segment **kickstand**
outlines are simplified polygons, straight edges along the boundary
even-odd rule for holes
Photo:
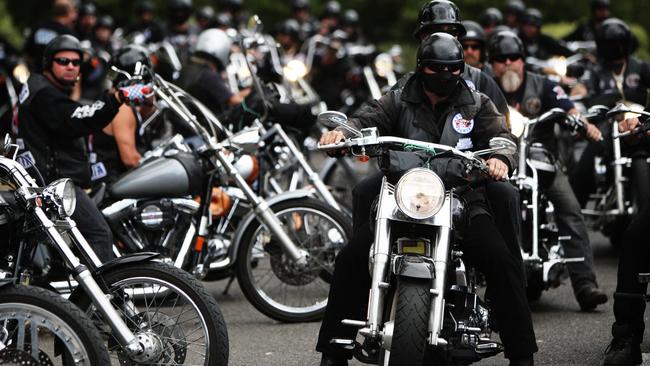
[[[227,284],[223,292],[222,291],[222,295],[227,295],[230,288],[236,277],[235,275],[232,275],[229,279]]]

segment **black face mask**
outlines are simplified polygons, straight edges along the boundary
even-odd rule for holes
[[[440,97],[445,98],[452,94],[460,81],[460,75],[455,75],[448,71],[441,71],[431,74],[421,72],[420,76],[424,89]]]

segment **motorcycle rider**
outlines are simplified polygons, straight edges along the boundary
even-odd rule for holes
[[[485,34],[486,38],[490,36],[494,31],[495,28],[503,23],[503,16],[501,12],[498,8],[492,7],[485,9],[481,17],[480,22]]]
[[[424,39],[418,51],[417,69],[401,87],[395,88],[378,100],[367,103],[349,120],[355,128],[378,127],[380,135],[394,135],[469,149],[483,147],[492,136],[504,136],[512,139],[504,120],[488,97],[472,90],[460,75],[465,66],[462,47],[454,37],[444,33],[436,33]],[[474,265],[485,274],[491,287],[496,315],[499,322],[506,355],[511,361],[511,365],[533,365],[533,355],[537,350],[530,312],[525,296],[520,260],[513,255],[497,230],[486,209],[478,209],[472,217],[469,231],[463,242],[463,251]],[[367,264],[369,248],[373,240],[370,228],[370,200],[359,199],[359,193],[370,191],[379,194],[381,175],[367,178],[355,187],[353,209],[354,232],[352,240],[338,255],[326,311],[316,349],[324,354],[320,365],[346,365],[352,352],[335,348],[329,342],[331,338],[355,339],[356,328],[341,324],[341,319],[362,319],[370,280]],[[491,177],[501,179],[516,167],[516,157],[496,154],[487,159]],[[455,117],[473,121],[470,138],[460,138],[452,130]],[[345,140],[346,130],[336,129],[323,135],[320,144],[332,144]],[[481,207],[486,207],[484,195],[480,194]]]
[[[97,10],[95,4],[91,2],[88,2],[81,5],[80,7],[75,29],[77,37],[81,40],[85,40],[90,38],[92,34],[93,29],[97,21]]]
[[[199,27],[201,31],[214,27],[215,15],[216,15],[214,9],[210,6],[203,6],[197,10],[196,15],[196,20]]]
[[[138,33],[142,34],[144,37],[143,43],[157,43],[162,41],[165,35],[162,27],[154,18],[154,13],[155,9],[153,3],[148,0],[141,0],[136,3],[135,10],[136,18],[137,18],[136,22],[127,28],[127,35]]]
[[[310,6],[308,0],[293,0],[291,5],[292,13],[292,19],[296,20],[299,24],[300,28],[300,41],[303,42],[313,35],[318,28],[318,22],[314,20],[310,12]]]
[[[89,105],[82,105],[70,99],[69,94],[79,76],[80,65],[83,53],[80,43],[74,36],[62,35],[53,39],[45,48],[42,65],[43,73],[32,74],[21,92],[17,123],[18,143],[24,151],[18,160],[26,167],[36,165],[47,184],[59,178],[70,177],[76,185],[76,208],[72,217],[76,222],[81,232],[94,247],[99,258],[104,261],[112,257],[112,235],[110,229],[93,203],[81,188],[89,187],[91,175],[83,139],[87,134],[100,130],[110,122],[117,113],[120,105],[128,98],[137,98],[138,92],[143,92],[141,85],[130,89],[130,96],[123,92],[106,93],[102,98]]]
[[[320,22],[319,27],[318,34],[322,36],[326,36],[332,33],[338,28],[339,24],[339,19],[341,15],[341,8],[340,4],[336,1],[332,0],[327,2],[320,16]]]
[[[37,72],[41,72],[41,61],[43,58],[43,52],[47,44],[53,39],[59,35],[67,34],[74,35],[73,29],[77,16],[77,9],[72,0],[56,0],[52,6],[52,20],[41,25],[35,28],[25,42],[24,50],[29,62],[31,70]]]
[[[545,34],[541,33],[541,29],[543,22],[543,15],[538,9],[530,8],[525,11],[521,21],[519,36],[524,45],[526,57],[533,57],[540,60],[545,60],[553,56],[561,56],[568,57],[573,54],[570,50],[563,46],[555,39]]]
[[[280,46],[281,52],[281,62],[284,66],[290,60],[297,57],[299,55],[301,47],[300,38],[300,24],[294,19],[288,19],[283,21],[277,29],[275,34],[275,38]]]
[[[609,18],[602,23],[596,37],[598,64],[583,77],[588,105],[604,105],[612,108],[618,101],[646,105],[650,83],[650,62],[642,61],[632,55],[635,44],[630,29],[622,20],[615,18]],[[606,148],[602,143],[590,143],[583,153],[571,177],[571,184],[582,207],[586,203],[591,193],[595,191],[596,187],[594,176],[594,157],[604,152]],[[645,161],[650,149],[645,143],[626,146],[633,158],[631,175],[641,177],[649,175],[648,165]],[[639,198],[637,203],[644,204],[650,196],[645,180],[632,178]]]
[[[506,5],[503,11],[504,19],[504,25],[510,28],[511,31],[517,33],[519,30],[520,23],[526,9],[525,4],[520,0],[510,0]]]
[[[581,23],[569,34],[562,39],[567,42],[574,41],[595,41],[596,37],[596,32],[602,23],[602,22],[611,17],[610,0],[590,0],[591,16],[589,20]]]
[[[485,46],[486,42],[486,37],[483,28],[476,22],[468,20],[461,22],[466,30],[466,33],[458,38],[462,45],[464,50],[464,55],[466,63],[490,75],[492,74],[491,67],[486,61],[486,50]]]
[[[612,334],[613,338],[605,353],[603,366],[618,366],[637,365],[642,363],[642,357],[640,347],[645,327],[644,318],[646,303],[643,297],[647,291],[647,283],[639,283],[639,273],[650,273],[650,252],[647,243],[647,227],[650,223],[650,205],[646,204],[625,231],[619,257],[616,293],[614,297],[614,310],[615,322],[612,326]],[[639,123],[638,118],[632,118],[620,122],[618,127],[621,132],[633,130]],[[649,136],[638,136],[647,141]]]
[[[503,91],[510,106],[514,107],[526,117],[533,118],[545,111],[558,106],[574,116],[579,114],[561,87],[544,76],[525,71],[524,57],[525,53],[523,44],[517,35],[509,31],[503,31],[494,35],[490,41],[488,50],[495,77]],[[568,263],[567,265],[576,298],[582,310],[592,310],[607,301],[607,295],[598,288],[593,267],[593,256],[584,220],[580,211],[580,207],[569,184],[568,179],[561,169],[558,169],[555,180],[545,193],[555,208],[555,216],[561,233],[570,234],[571,240],[561,242],[565,253],[569,257],[585,257],[584,262]],[[542,143],[557,155],[553,124],[548,124],[534,128],[532,137],[533,141]],[[601,134],[597,127],[585,121],[587,125],[587,137],[592,140],[600,140]]]
[[[167,39],[174,47],[182,64],[188,61],[190,55],[197,41],[199,30],[198,26],[189,22],[190,17],[193,11],[192,6],[192,0],[169,0],[167,4],[168,19],[167,30]]]

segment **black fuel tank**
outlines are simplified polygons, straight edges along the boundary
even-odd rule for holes
[[[196,194],[202,184],[201,169],[197,160],[190,156],[185,157],[183,153],[172,157],[162,157],[147,163],[130,171],[114,182],[108,190],[111,197],[120,199],[127,198],[141,198],[174,197]]]

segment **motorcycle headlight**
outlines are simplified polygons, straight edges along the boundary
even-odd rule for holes
[[[519,138],[522,134],[524,130],[527,118],[520,113],[515,109],[509,106],[509,114],[510,130],[512,134]]]
[[[386,77],[387,74],[392,71],[394,67],[392,57],[385,53],[383,53],[378,55],[375,59],[375,69],[378,76],[382,77]]]
[[[76,196],[74,183],[68,178],[64,178],[55,181],[50,184],[44,189],[42,194],[45,202],[49,207],[57,210],[58,214],[62,217],[68,217],[73,214],[76,206]]]
[[[430,170],[422,168],[416,168],[410,170],[402,176],[395,187],[395,194],[398,207],[403,213],[412,218],[420,220],[429,218],[436,214],[443,206],[445,197],[445,189],[442,181],[439,176]]]
[[[565,57],[551,57],[548,62],[551,70],[556,74],[554,75],[562,76],[566,76],[567,72],[567,61]]]
[[[296,82],[297,80],[305,77],[307,73],[307,67],[302,61],[298,60],[291,60],[283,69],[284,74],[287,79],[291,82]]]
[[[19,83],[24,84],[26,83],[30,75],[30,71],[25,63],[20,63],[14,67],[12,74],[13,76]]]

